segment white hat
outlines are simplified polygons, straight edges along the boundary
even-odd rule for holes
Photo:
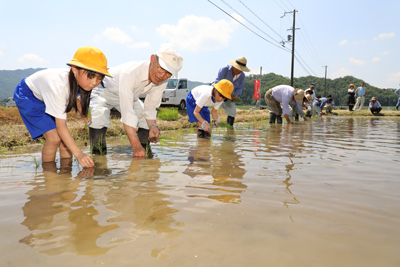
[[[302,103],[303,101],[304,95],[304,91],[301,89],[294,89],[293,94],[294,97],[297,102]]]
[[[178,52],[172,49],[168,48],[162,48],[158,50],[156,54],[159,58],[159,63],[162,68],[168,71],[173,74],[177,79],[178,77],[178,71],[180,71],[182,67],[183,62],[183,58],[178,54]]]

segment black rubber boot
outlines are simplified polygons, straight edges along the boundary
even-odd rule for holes
[[[138,128],[137,133],[138,138],[143,148],[149,152],[147,153],[151,153],[151,151],[150,142],[148,138],[149,138],[149,130],[147,129],[142,128]]]
[[[228,116],[227,119],[227,123],[233,127],[234,121],[235,121],[235,117]]]
[[[275,124],[276,118],[277,118],[276,114],[272,113],[270,113],[270,118],[269,123],[271,124]]]
[[[295,116],[295,121],[299,121],[299,114],[297,112]]]
[[[106,140],[105,136],[106,134],[107,128],[105,127],[98,129],[90,128],[89,126],[89,138],[91,150],[93,154],[103,155],[107,153]]]
[[[277,124],[282,124],[282,119],[281,115],[277,115]]]

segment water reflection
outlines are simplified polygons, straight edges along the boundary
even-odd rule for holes
[[[236,133],[235,129],[227,129],[226,135],[219,144],[213,144],[212,140],[200,138],[197,141],[197,145],[190,147],[188,156],[189,164],[183,173],[191,177],[197,181],[196,185],[187,186],[187,188],[202,189],[201,194],[192,194],[188,197],[196,197],[212,199],[224,203],[231,203],[236,204],[240,203],[241,195],[247,187],[243,182],[243,177],[246,172],[244,163],[241,155],[237,152]]]
[[[168,201],[169,195],[162,193],[165,189],[157,181],[159,177],[160,160],[139,160],[133,159],[126,175],[109,179],[104,178],[113,171],[107,168],[107,156],[100,156],[95,159],[97,168],[84,168],[75,177],[71,160],[61,160],[58,168],[55,162],[42,164],[43,169],[30,184],[34,187],[26,193],[29,197],[22,209],[25,219],[21,224],[30,229],[31,233],[19,241],[30,246],[44,248],[39,252],[50,255],[72,254],[94,256],[104,254],[119,243],[132,242],[139,236],[147,236],[154,232],[168,238],[175,238],[183,232],[172,227],[181,225],[172,216],[178,211],[170,207],[172,203]]]
[[[170,207],[174,204],[168,200],[169,195],[162,192],[170,189],[162,186],[162,183],[158,182],[161,164],[160,159],[144,160],[139,160],[133,159],[129,168],[129,174],[122,177],[125,181],[112,184],[113,188],[104,193],[107,209],[119,214],[107,220],[111,223],[131,223],[120,232],[123,235],[112,242],[125,242],[134,240],[139,236],[149,236],[153,231],[167,238],[177,238],[183,231],[174,228],[182,225],[174,219],[173,215],[179,211]],[[126,232],[131,235],[126,236]]]
[[[72,160],[63,158],[60,162],[60,168],[57,167],[55,162],[46,163],[42,163],[43,173],[37,176],[31,184],[34,187],[26,193],[29,197],[23,208],[25,219],[21,224],[27,227],[32,233],[19,241],[33,247],[42,247],[46,249],[39,252],[49,255],[74,254],[91,256],[105,254],[111,247],[98,247],[96,241],[102,234],[118,227],[116,224],[104,226],[99,225],[98,221],[92,218],[99,213],[93,206],[95,199],[92,193],[92,188],[88,186],[83,188],[80,184],[83,178],[94,175],[94,168],[89,168],[83,169],[75,178],[71,177],[72,169]],[[77,200],[79,194],[83,195]]]

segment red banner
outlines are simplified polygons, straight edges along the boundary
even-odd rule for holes
[[[254,80],[254,99],[260,99],[260,80]]]

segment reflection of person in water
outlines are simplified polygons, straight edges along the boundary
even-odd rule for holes
[[[32,182],[33,188],[27,192],[28,200],[22,209],[26,218],[21,224],[27,227],[32,233],[19,241],[33,247],[40,247],[45,249],[39,252],[49,255],[71,254],[86,255],[92,256],[105,254],[112,247],[101,247],[97,246],[96,241],[102,234],[118,227],[115,223],[105,226],[100,226],[98,222],[93,217],[99,213],[93,205],[95,199],[92,194],[91,186],[82,185],[82,179],[93,175],[95,172],[95,168],[85,168],[75,177],[70,176],[73,171],[71,159],[60,159],[60,168],[57,168],[56,162],[42,163],[43,172],[38,174],[34,182]],[[82,193],[84,194],[81,198],[77,197]],[[85,186],[84,190],[80,189]]]
[[[228,129],[229,133],[229,137],[228,141],[224,141],[221,145],[222,146],[215,149],[211,149],[211,141],[209,140],[199,139],[196,147],[191,147],[189,150],[189,165],[183,173],[193,178],[197,181],[196,185],[190,186],[193,188],[200,189],[204,189],[204,192],[213,192],[208,194],[206,193],[202,194],[190,195],[190,197],[204,197],[224,203],[232,203],[236,204],[240,203],[240,195],[247,186],[242,183],[242,179],[246,171],[244,167],[245,164],[241,161],[241,157],[235,150],[236,146],[234,142],[226,144],[230,140],[235,140],[235,129]]]
[[[128,170],[129,173],[121,178],[125,181],[113,183],[113,189],[105,193],[103,201],[107,203],[107,209],[111,210],[119,214],[106,220],[111,223],[116,223],[129,222],[128,229],[121,229],[117,234],[121,234],[121,239],[123,242],[132,241],[139,236],[148,236],[152,231],[163,235],[168,238],[176,238],[183,232],[174,228],[180,224],[173,217],[178,210],[171,208],[173,203],[167,200],[170,196],[163,192],[171,189],[163,187],[159,181],[161,164],[160,159],[144,160],[133,159]],[[126,235],[127,231],[131,236]]]

